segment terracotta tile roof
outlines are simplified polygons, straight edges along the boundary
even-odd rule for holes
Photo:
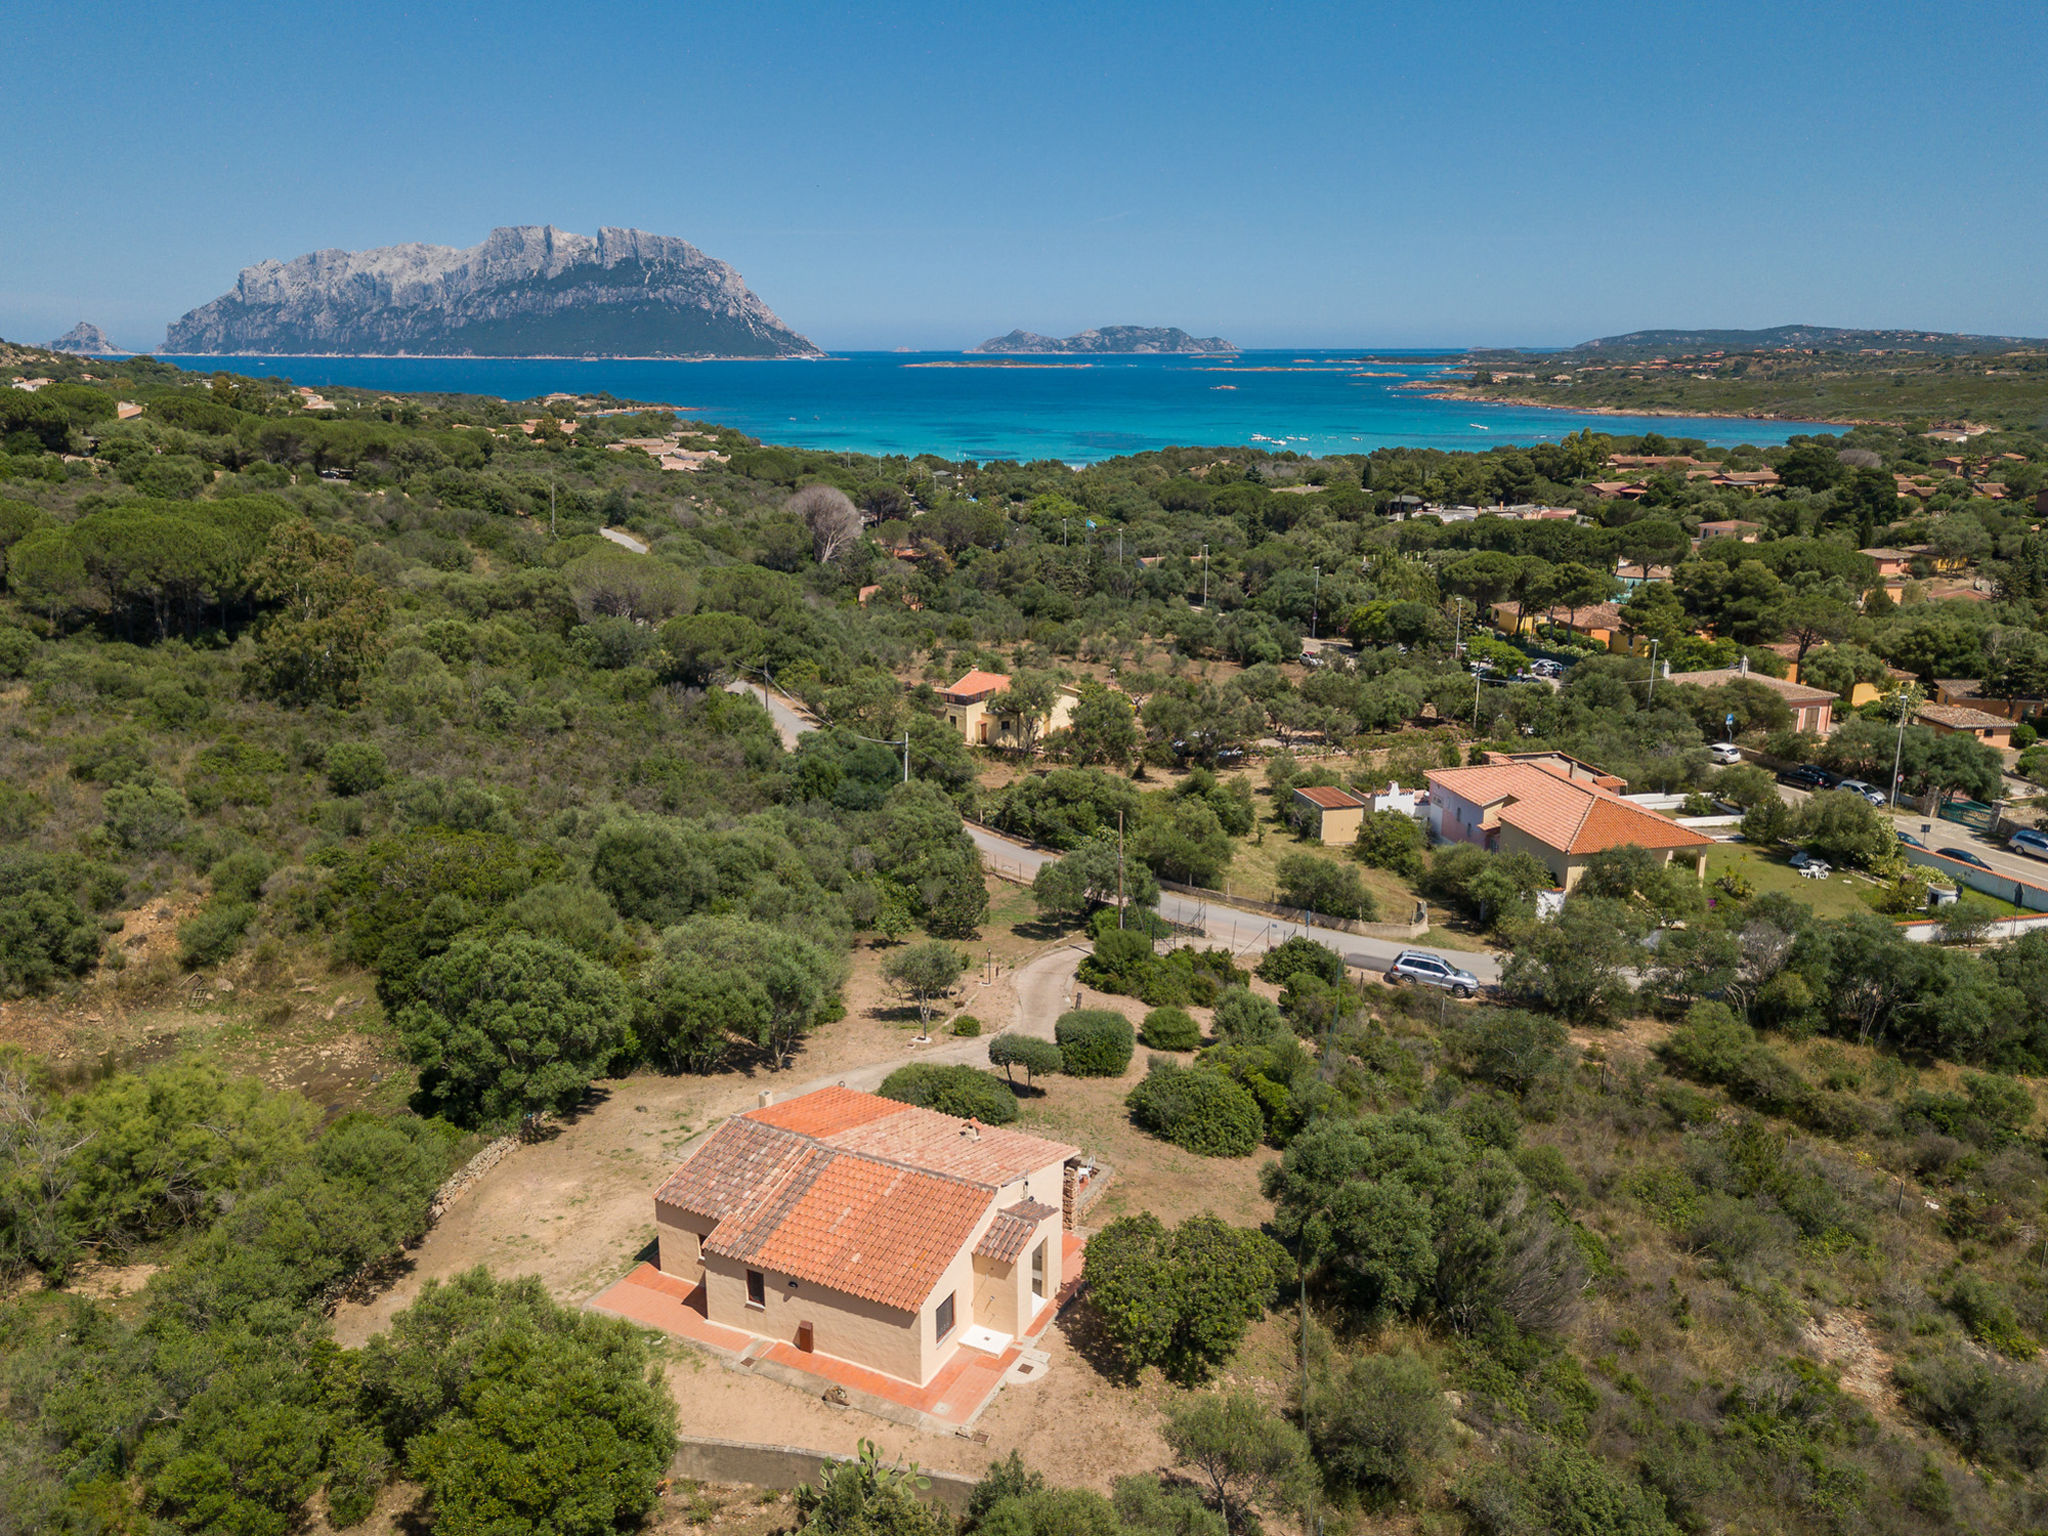
[[[1004,1127],[981,1126],[933,1111],[906,1107],[905,1115],[876,1121],[829,1138],[828,1144],[837,1149],[895,1162],[974,1182],[993,1189],[1076,1155],[1078,1149]]]
[[[974,701],[1002,691],[1008,687],[1010,679],[1004,675],[978,670],[971,670],[942,692],[945,697],[958,701]]]
[[[1984,692],[1984,685],[1981,681],[1973,679],[1949,678],[1951,679],[1935,679],[1935,686],[1941,693],[1954,697],[1982,697]]]
[[[1763,684],[1777,692],[1791,705],[1808,705],[1831,701],[1840,697],[1835,693],[1773,677],[1754,671],[1744,672],[1736,668],[1721,668],[1671,674],[1663,681],[1707,688],[1718,687],[1733,681],[1747,680]]]
[[[1306,800],[1324,810],[1357,808],[1366,805],[1363,800],[1341,789],[1329,786],[1297,787],[1293,792],[1296,797]]]
[[[1499,819],[1560,852],[1579,855],[1631,845],[1654,849],[1710,846],[1712,839],[1647,810],[1601,787],[1565,777],[1536,764],[1517,763],[1430,771],[1427,776],[1431,784],[1478,806],[1500,805]]]
[[[1967,706],[1930,704],[1920,706],[1915,712],[1915,718],[1929,721],[1959,729],[2010,729],[2014,722],[2002,716]]]
[[[735,1117],[717,1129],[659,1190],[656,1204],[713,1221],[704,1250],[903,1310],[916,1310],[989,1215],[998,1188],[1078,1154],[1074,1147],[833,1086]],[[1011,1204],[997,1219],[1056,1213],[1058,1209],[1029,1199]]]
[[[1014,1262],[1038,1228],[1048,1218],[1059,1213],[1057,1208],[1027,1199],[1005,1208],[998,1214],[976,1247],[975,1255],[1004,1263]]]
[[[913,1106],[879,1096],[838,1087],[826,1087],[783,1102],[751,1110],[741,1117],[745,1121],[777,1127],[807,1137],[826,1139],[850,1129],[909,1112]]]
[[[763,1185],[777,1182],[810,1151],[812,1144],[805,1138],[745,1119],[734,1119],[712,1136],[665,1182],[656,1195],[657,1204],[717,1220],[739,1206]]]
[[[719,1224],[704,1244],[706,1251],[902,1310],[918,1310],[986,1215],[990,1193],[975,1184],[814,1147],[804,1165],[782,1184]]]

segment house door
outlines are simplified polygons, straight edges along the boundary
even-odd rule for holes
[[[1009,1331],[1004,1325],[1008,1320],[1001,1305],[1002,1291],[997,1276],[989,1271],[977,1268],[974,1290],[974,1321],[984,1326],[993,1327],[997,1332]]]

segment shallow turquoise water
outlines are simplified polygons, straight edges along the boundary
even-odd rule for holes
[[[184,367],[286,376],[301,385],[488,394],[523,400],[559,390],[671,403],[691,418],[728,425],[766,442],[883,454],[935,453],[948,459],[1060,459],[1074,464],[1174,445],[1252,445],[1314,453],[1360,452],[1391,445],[1472,450],[1500,443],[1555,440],[1586,425],[1617,434],[1657,431],[1720,445],[1776,443],[1820,424],[1704,418],[1593,416],[1563,411],[1430,400],[1397,386],[1444,371],[1419,357],[1446,355],[1442,348],[1428,353],[1377,352],[1365,363],[1358,352],[1251,352],[1235,357],[1096,357],[1077,367],[928,366],[963,361],[958,353],[849,353],[818,361],[732,362],[518,359],[293,357],[170,358]]]

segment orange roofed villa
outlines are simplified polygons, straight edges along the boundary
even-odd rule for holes
[[[1002,674],[973,669],[939,693],[948,720],[968,745],[1022,749],[1027,737],[1015,712],[1006,712],[998,698],[1009,687],[1010,679]],[[1062,684],[1055,693],[1051,714],[1040,723],[1038,738],[1069,727],[1079,698],[1077,689]]]
[[[659,1272],[701,1290],[702,1314],[710,1323],[923,1387],[964,1348],[997,1357],[1048,1322],[1068,1264],[1063,1235],[1071,1224],[1080,1153],[1075,1147],[832,1086],[734,1117],[714,1131],[655,1195]]]
[[[1436,841],[1469,842],[1493,852],[1527,852],[1549,869],[1560,888],[1569,893],[1581,879],[1590,856],[1633,844],[1669,862],[1681,859],[1704,876],[1704,851],[1714,840],[1630,801],[1601,784],[1573,775],[1568,767],[1536,759],[1430,771],[1429,827]]]

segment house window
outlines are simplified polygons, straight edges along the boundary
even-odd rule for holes
[[[749,1306],[765,1309],[765,1278],[761,1272],[750,1270],[747,1273],[747,1301]]]
[[[955,1293],[947,1296],[938,1306],[935,1318],[935,1341],[942,1341],[952,1332],[955,1325]]]
[[[1045,1293],[1047,1246],[1046,1241],[1041,1241],[1033,1250],[1031,1262],[1031,1288],[1034,1298],[1042,1299]]]

